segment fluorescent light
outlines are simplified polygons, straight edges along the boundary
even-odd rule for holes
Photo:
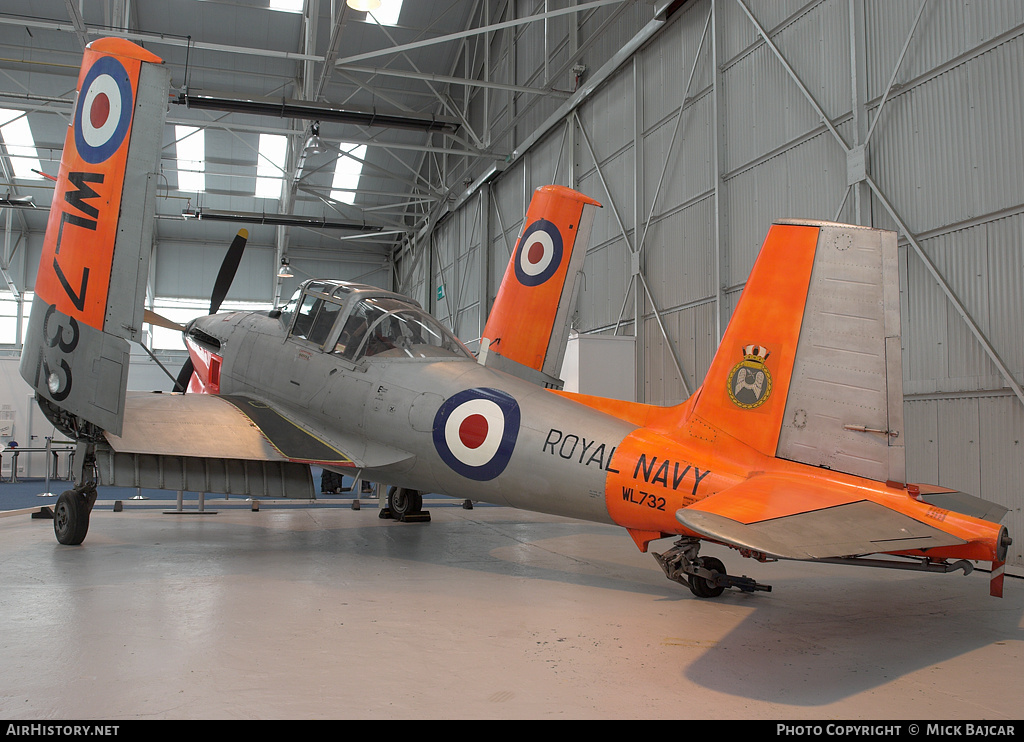
[[[15,178],[37,180],[42,179],[41,175],[32,170],[42,170],[35,143],[28,121],[26,113],[18,110],[0,109],[0,134],[11,162]]]
[[[176,125],[175,132],[178,174],[178,191],[199,192],[205,191],[205,133],[203,129],[188,126]]]
[[[366,151],[366,145],[358,145],[347,143],[341,143],[340,148],[343,153],[348,152],[352,157],[341,154],[337,163],[332,185],[331,198],[344,203],[353,205]]]
[[[257,177],[255,189],[255,196],[261,198],[272,198],[277,199],[281,197],[284,170],[287,151],[287,136],[277,135],[259,134],[259,150],[257,164]]]

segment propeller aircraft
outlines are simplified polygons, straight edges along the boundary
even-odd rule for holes
[[[762,562],[784,559],[946,572],[971,569],[974,561],[992,562],[991,594],[999,595],[1010,536],[999,522],[1007,509],[964,493],[905,481],[897,242],[893,232],[818,221],[784,221],[772,225],[701,388],[682,404],[665,407],[563,392],[558,381],[571,311],[597,201],[562,186],[538,188],[486,324],[478,357],[414,301],[392,292],[336,280],[306,280],[287,304],[273,311],[216,313],[245,243],[241,234],[215,289],[210,312],[184,328],[190,358],[179,380],[187,393],[127,393],[129,342],[142,337],[154,195],[169,76],[159,57],[122,39],[92,41],[84,55],[75,114],[65,142],[20,369],[50,421],[77,441],[75,487],[59,496],[53,525],[60,544],[83,542],[99,484],[264,496],[312,497],[311,464],[391,486],[384,515],[402,521],[428,520],[420,493],[428,492],[622,526],[643,552],[657,539],[676,539],[657,559],[668,578],[685,585],[698,597],[714,597],[731,587],[747,592],[772,589],[747,577],[729,575],[720,559],[698,555],[703,541],[721,544]]]

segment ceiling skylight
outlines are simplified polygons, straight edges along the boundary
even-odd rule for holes
[[[341,151],[349,153],[352,157],[342,154],[338,159],[332,185],[331,198],[344,203],[353,205],[366,151],[366,145],[358,145],[341,142],[340,147]]]
[[[300,13],[303,11],[303,0],[269,0],[268,7],[271,9],[285,12]]]
[[[176,125],[175,130],[178,178],[178,187],[179,191],[196,192],[205,191],[205,131],[197,127]]]
[[[3,141],[13,169],[15,178],[28,179],[42,179],[41,175],[32,170],[42,170],[35,143],[25,112],[17,110],[5,109],[0,109],[0,137]]]
[[[393,26],[397,25],[403,4],[403,0],[382,0],[381,7],[374,11],[368,12],[366,19],[370,22],[375,22],[379,25],[386,25]]]
[[[281,197],[284,171],[287,148],[287,137],[282,135],[259,134],[259,151],[257,163],[257,176],[255,190],[255,196],[259,198],[270,198],[277,199]]]

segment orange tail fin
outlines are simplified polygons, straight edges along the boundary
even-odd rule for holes
[[[904,481],[901,354],[895,233],[833,223],[789,221],[772,225],[689,418],[698,418],[764,454],[882,481]]]
[[[578,276],[582,266],[597,201],[565,187],[552,185],[537,188],[527,213],[523,229],[507,269],[483,333],[479,362],[549,386],[561,387],[557,377],[563,359]]]
[[[129,339],[139,339],[150,254],[157,172],[170,75],[159,58],[135,44],[121,39],[100,39],[88,45],[83,58],[74,117],[67,134],[44,241],[20,372],[41,399],[64,412],[117,434],[120,430],[128,371]]]

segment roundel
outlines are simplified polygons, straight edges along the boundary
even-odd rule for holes
[[[476,388],[457,393],[443,403],[434,417],[433,438],[435,447],[442,460],[457,473],[474,480],[485,481],[493,479],[502,473],[510,460],[518,435],[520,424],[520,411],[518,402],[510,395],[498,389]]]
[[[562,237],[557,227],[551,221],[539,219],[527,226],[518,244],[515,261],[515,272],[520,283],[527,286],[537,286],[547,281],[556,273],[562,262],[563,248]]]
[[[75,145],[81,158],[91,164],[98,164],[108,159],[120,146],[128,131],[133,108],[133,93],[128,74],[124,67],[116,58],[102,57],[93,64],[83,81],[74,120]]]

